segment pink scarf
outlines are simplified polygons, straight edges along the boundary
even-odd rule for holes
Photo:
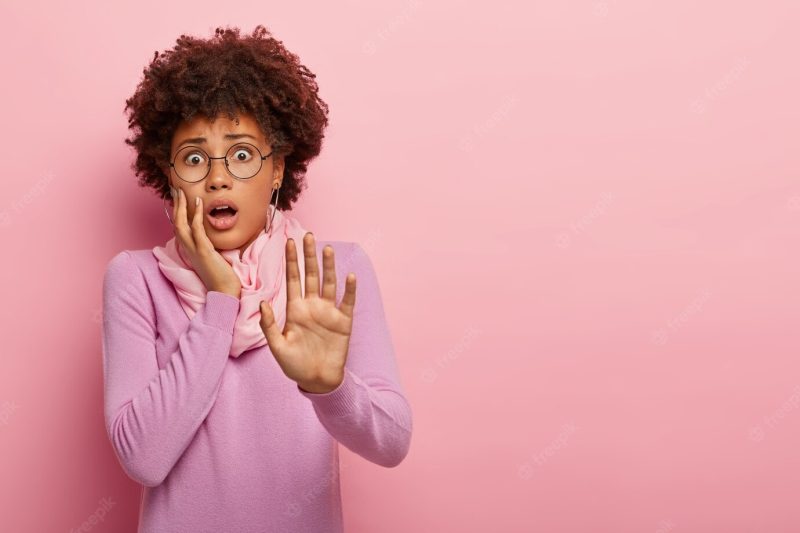
[[[285,324],[286,301],[286,271],[285,252],[287,238],[293,238],[297,253],[302,288],[304,284],[304,267],[303,238],[306,231],[294,217],[276,209],[269,234],[264,227],[256,239],[246,248],[240,260],[238,249],[218,251],[233,268],[242,283],[240,309],[235,322],[230,356],[237,357],[246,350],[268,344],[260,325],[260,301],[264,300],[271,305],[278,325],[281,331]],[[177,237],[173,237],[163,246],[153,247],[153,253],[157,259],[160,270],[174,285],[181,305],[190,320],[205,302],[207,290],[201,279],[179,252]]]

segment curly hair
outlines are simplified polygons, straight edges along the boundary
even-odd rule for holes
[[[136,158],[131,167],[139,178],[139,186],[153,188],[163,200],[169,196],[168,178],[163,169],[168,165],[173,134],[181,121],[190,119],[197,113],[214,118],[224,113],[233,120],[239,111],[251,114],[270,140],[275,154],[284,158],[285,163],[278,208],[289,211],[305,186],[304,179],[308,163],[320,153],[325,128],[328,123],[328,106],[318,95],[316,76],[291,52],[262,25],[258,25],[249,36],[240,37],[240,29],[217,27],[212,38],[206,40],[181,34],[174,48],[161,53],[157,51],[132,96],[126,102],[129,128],[134,134],[124,141],[135,148]]]

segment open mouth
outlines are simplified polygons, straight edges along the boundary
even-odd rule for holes
[[[228,206],[221,206],[210,209],[206,216],[212,227],[218,230],[224,230],[233,227],[238,219],[238,212],[234,207]]]
[[[209,215],[215,218],[222,218],[235,215],[237,211],[235,208],[227,206],[228,207],[222,206],[224,207],[216,207],[212,209],[209,213]]]

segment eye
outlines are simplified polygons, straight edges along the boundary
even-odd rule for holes
[[[199,152],[189,152],[184,159],[184,163],[189,166],[195,166],[200,165],[205,163],[205,158],[203,153]]]
[[[235,162],[245,162],[250,160],[253,156],[252,150],[243,146],[239,146],[233,151],[231,159]]]

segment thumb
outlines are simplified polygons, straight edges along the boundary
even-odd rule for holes
[[[282,335],[277,325],[271,306],[267,302],[262,300],[260,303],[260,309],[261,313],[260,324],[270,348],[273,350],[281,344],[283,340]]]

